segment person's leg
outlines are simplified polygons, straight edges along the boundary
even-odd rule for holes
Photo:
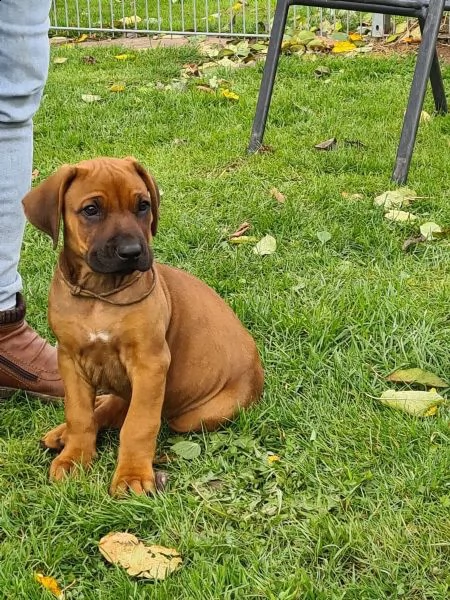
[[[24,322],[25,308],[21,294],[22,282],[17,270],[25,222],[21,201],[30,187],[31,179],[33,146],[32,119],[39,106],[47,75],[49,59],[48,20],[51,0],[0,0],[0,264],[0,397],[19,388],[43,396],[63,396],[63,389],[57,370],[55,350],[47,344]]]

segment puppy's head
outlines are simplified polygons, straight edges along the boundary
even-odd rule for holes
[[[129,273],[136,270],[145,271],[151,267],[153,258],[149,244],[156,233],[160,198],[157,186],[152,176],[133,158],[121,159],[102,158],[61,167],[56,173],[27,194],[23,200],[24,211],[29,221],[52,238],[56,249],[61,218],[64,230],[64,246],[77,256],[83,258],[92,270],[99,273]]]

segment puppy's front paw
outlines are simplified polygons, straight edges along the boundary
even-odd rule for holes
[[[50,431],[41,439],[41,443],[43,447],[54,450],[62,450],[65,445],[65,440],[67,428],[65,422]]]
[[[156,491],[155,475],[151,466],[138,468],[139,467],[121,467],[119,466],[114,474],[110,489],[110,494],[114,496],[121,496],[126,495],[127,491],[131,491],[137,494],[155,493]]]
[[[70,451],[65,448],[58,457],[57,457],[52,461],[50,469],[50,481],[60,481],[73,470],[77,464],[87,467],[90,465],[94,457],[95,452],[78,449]]]

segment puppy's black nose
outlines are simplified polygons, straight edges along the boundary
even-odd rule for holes
[[[120,259],[125,260],[135,260],[139,258],[142,252],[142,246],[137,242],[127,242],[129,243],[124,243],[117,247],[117,254]]]

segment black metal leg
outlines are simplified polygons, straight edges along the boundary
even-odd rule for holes
[[[430,72],[430,79],[436,110],[439,114],[444,114],[448,112],[448,108],[444,85],[443,82],[437,51],[435,50]],[[419,23],[422,36],[424,29],[425,21],[423,18],[419,18]]]
[[[278,0],[275,11],[267,55],[256,108],[248,150],[249,153],[253,153],[259,149],[262,143],[268,113],[276,74],[281,47],[289,6],[288,0]]]
[[[395,182],[402,184],[406,182],[418,127],[425,94],[433,60],[436,50],[436,44],[443,12],[445,0],[433,0],[429,5],[425,22],[421,45],[419,51],[415,70],[397,154],[396,161],[392,177]]]

